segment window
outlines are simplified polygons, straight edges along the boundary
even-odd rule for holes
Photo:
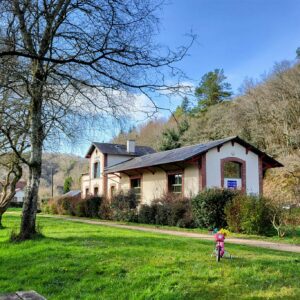
[[[94,165],[93,174],[93,178],[99,178],[100,176],[100,162],[95,162]]]
[[[229,161],[224,163],[224,178],[233,178],[237,179],[238,178],[242,178],[242,167],[240,163],[232,161]]]
[[[168,175],[168,192],[174,193],[177,194],[181,194],[182,192],[182,174],[171,174],[173,175]]]
[[[97,196],[98,194],[98,187],[94,187],[94,196]]]
[[[85,196],[88,196],[89,192],[89,189],[87,187],[85,191]]]
[[[131,179],[131,189],[133,189],[138,199],[142,198],[141,197],[141,178],[135,178]]]

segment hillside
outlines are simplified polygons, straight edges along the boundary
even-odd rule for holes
[[[286,62],[275,65],[273,71],[265,79],[258,83],[248,81],[245,85],[242,94],[224,102],[210,106],[206,111],[195,112],[194,107],[190,107],[189,111],[180,113],[180,106],[175,113],[177,122],[172,117],[165,122],[159,121],[152,121],[128,132],[120,134],[114,141],[123,141],[129,138],[136,138],[137,144],[151,146],[157,150],[165,147],[167,141],[174,147],[194,144],[216,139],[237,135],[281,161],[286,167],[267,172],[265,183],[265,195],[283,201],[300,203],[300,64],[293,65]],[[180,130],[182,122],[188,123],[187,129]]]
[[[65,177],[71,176],[73,180],[72,189],[80,189],[80,182],[81,174],[88,170],[88,160],[78,156],[67,154],[63,154],[55,153],[57,154],[47,153],[43,153],[43,165],[41,183],[40,192],[39,190],[40,197],[47,197],[51,195],[51,170],[53,167],[54,196],[55,195],[59,194],[64,184]]]
[[[80,189],[80,180],[81,174],[88,170],[88,161],[81,157],[73,155],[68,154],[52,153],[44,153],[43,156],[42,177],[41,178],[39,194],[40,198],[47,198],[51,196],[52,185],[52,181],[51,170],[53,169],[54,196],[61,193],[65,178],[71,175],[73,182],[72,189]],[[28,171],[26,167],[24,167],[24,173],[23,177],[25,181],[28,176]],[[0,178],[3,177],[5,173],[4,170],[0,170]]]

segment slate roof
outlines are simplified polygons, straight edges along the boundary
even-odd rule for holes
[[[171,150],[160,152],[155,153],[133,158],[124,162],[106,168],[106,173],[113,173],[142,168],[161,165],[170,163],[181,162],[193,158],[193,157],[206,152],[211,149],[224,144],[230,141],[235,141],[256,153],[260,155],[264,155],[264,159],[270,163],[274,167],[279,167],[283,165],[278,162],[263,152],[236,136],[223,139],[213,141],[203,144],[199,144],[193,145]]]
[[[103,143],[93,142],[87,153],[85,157],[88,159],[96,147],[97,148],[103,153],[109,154],[112,155],[117,155],[136,156],[140,156],[148,154],[155,153],[155,151],[153,148],[146,146],[135,146],[135,152],[133,153],[128,153],[127,150],[127,146],[122,144]]]
[[[81,194],[81,190],[72,190],[62,195],[62,196],[66,197],[64,196],[72,197],[79,196]]]

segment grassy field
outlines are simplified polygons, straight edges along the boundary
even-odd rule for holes
[[[223,260],[218,264],[210,255],[213,248],[212,242],[147,233],[71,222],[62,220],[39,217],[38,221],[45,237],[34,241],[29,241],[19,244],[8,243],[9,234],[12,229],[17,229],[20,217],[12,215],[6,215],[3,222],[7,227],[0,231],[0,289],[1,293],[19,290],[35,290],[49,299],[227,299],[300,299],[300,256],[296,254],[232,245],[227,246],[228,250],[237,257],[231,260]]]
[[[283,243],[300,245],[300,226],[293,232],[288,230],[285,236],[280,238],[277,236],[275,231],[273,236],[266,236],[250,234],[233,233],[233,232],[230,233],[230,237],[239,238],[249,239],[264,240],[272,242],[278,242]],[[117,221],[112,221],[115,223],[138,226],[141,226],[151,228],[157,228],[173,230],[207,234],[208,230],[204,228],[195,228],[191,229],[185,228],[181,228],[174,226],[161,226],[148,224],[144,224],[127,222]],[[21,214],[22,208],[9,208],[7,211]],[[105,220],[100,220],[103,222],[112,222]],[[64,217],[62,216],[56,215],[56,217]],[[67,215],[68,218],[72,218],[71,216]],[[89,219],[87,218],[80,218],[83,219]],[[39,215],[43,215],[42,213]],[[79,217],[74,217],[77,218]],[[101,219],[96,219],[99,220]]]

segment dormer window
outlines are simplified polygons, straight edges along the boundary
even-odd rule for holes
[[[94,163],[93,170],[93,178],[99,178],[100,176],[100,162],[98,161]]]

